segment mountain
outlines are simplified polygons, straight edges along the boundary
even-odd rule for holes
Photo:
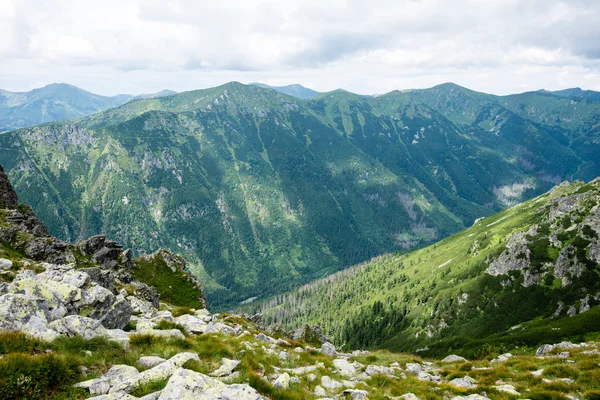
[[[320,324],[324,330],[347,348],[379,347],[399,351],[417,351],[425,355],[440,355],[452,351],[472,352],[485,345],[509,348],[523,345],[532,346],[551,340],[600,332],[600,178],[586,184],[580,181],[560,184],[547,193],[489,217],[477,220],[472,227],[430,246],[405,254],[396,253],[378,257],[368,262],[332,275],[260,304],[247,307],[253,312],[260,311],[266,324],[281,324],[290,330],[304,323]]]
[[[285,86],[271,86],[266,84],[260,83],[253,83],[249,84],[252,85],[268,89],[271,89],[279,92],[285,94],[301,99],[309,99],[316,96],[320,93],[313,90],[302,86],[298,84],[294,84]]]
[[[68,84],[58,83],[60,84],[52,84],[27,92],[11,92],[0,90],[0,132],[44,123],[58,120],[81,117],[121,105],[132,97],[128,95],[120,95],[109,97],[97,95]]]
[[[0,135],[0,155],[17,190],[58,238],[73,241],[100,233],[131,247],[136,255],[162,246],[183,254],[190,263],[190,269],[205,283],[208,302],[213,309],[222,310],[253,297],[265,298],[384,253],[409,250],[429,244],[469,226],[476,219],[535,196],[566,179],[590,179],[600,174],[598,123],[600,103],[567,99],[540,93],[498,97],[447,84],[428,89],[366,97],[343,91],[326,92],[310,100],[302,100],[270,90],[234,82],[215,88],[150,99],[142,99],[81,119],[18,130]]]
[[[573,98],[583,98],[594,101],[600,101],[600,92],[596,91],[589,90],[585,90],[578,88],[571,88],[557,91],[553,91],[539,90],[542,92],[552,94],[557,96]]]
[[[141,99],[157,98],[160,97],[171,96],[177,94],[177,92],[171,90],[165,89],[158,92],[149,94],[143,94],[132,97],[127,101],[131,101]]]
[[[543,344],[537,350],[524,346],[502,355],[495,346],[480,347],[471,361],[452,353],[442,359],[424,359],[416,355],[364,350],[345,352],[328,342],[318,327],[303,325],[294,332],[266,331],[243,315],[211,314],[205,308],[202,292],[194,279],[187,273],[184,259],[165,249],[132,260],[131,252],[102,236],[95,236],[76,244],[70,244],[48,235],[43,224],[27,206],[20,203],[0,165],[0,399],[148,399],[169,400],[200,399],[244,399],[249,400],[334,398],[375,399],[398,398],[437,398],[440,390],[450,400],[474,399],[487,400],[517,396],[524,391],[532,399],[581,395],[585,400],[597,397],[599,342]],[[592,310],[571,318],[575,322]],[[568,336],[569,332],[557,332],[554,336]]]

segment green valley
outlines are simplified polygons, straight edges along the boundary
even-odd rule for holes
[[[472,224],[474,220],[538,195],[563,180],[590,179],[600,174],[598,132],[599,102],[538,92],[500,97],[474,92],[450,83],[426,89],[367,97],[341,91],[320,94],[304,101],[269,89],[233,82],[219,87],[156,98],[134,100],[119,107],[84,118],[18,130],[0,135],[0,156],[17,192],[47,225],[50,233],[71,242],[100,233],[131,247],[137,255],[163,246],[181,254],[189,261],[189,269],[204,283],[209,306],[217,310],[230,308],[250,298],[265,298],[385,253],[410,250],[433,243]]]
[[[489,217],[477,220],[472,227],[430,246],[405,254],[396,253],[379,257],[259,304],[246,306],[246,311],[261,311],[264,322],[292,329],[303,323],[318,324],[340,344],[348,348],[374,347],[432,355],[446,354],[451,351],[458,351],[471,357],[481,357],[491,352],[523,346],[530,347],[546,342],[570,339],[582,340],[600,333],[600,178],[586,184],[581,181],[559,185],[547,193]]]

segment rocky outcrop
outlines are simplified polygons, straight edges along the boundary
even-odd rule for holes
[[[4,171],[2,165],[0,165],[0,208],[13,209],[17,207],[18,203],[18,197],[16,193],[13,189],[10,181]]]

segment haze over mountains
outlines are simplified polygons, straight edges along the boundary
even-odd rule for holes
[[[598,134],[600,103],[585,97],[533,92],[507,96],[496,96],[475,92],[453,84],[370,97],[339,91],[320,94],[306,101],[268,89],[234,82],[211,89],[186,92],[166,97],[136,100],[82,119],[17,130],[0,135],[0,156],[22,200],[31,205],[53,234],[70,241],[102,232],[139,252],[164,246],[185,254],[196,274],[206,281],[209,307],[224,309],[250,297],[272,295],[380,254],[423,246],[469,226],[477,218],[540,194],[563,180],[591,180],[600,174]]]

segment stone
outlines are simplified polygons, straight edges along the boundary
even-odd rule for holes
[[[231,374],[235,368],[239,365],[240,361],[238,360],[233,360],[225,358],[222,358],[221,363],[222,361],[222,365],[216,370],[211,373],[210,372],[210,376],[217,377],[223,377]]]
[[[119,295],[99,319],[103,326],[108,329],[122,329],[126,326],[130,319],[133,310],[130,304],[123,296]]]
[[[327,396],[327,393],[324,388],[318,385],[317,385],[314,390],[314,392],[315,396],[319,397],[323,397]]]
[[[255,334],[255,338],[260,341],[267,343],[275,343],[276,341],[275,339],[271,337],[264,334],[265,333],[260,333],[256,335]]]
[[[472,378],[468,377],[465,377],[461,378],[456,378],[450,381],[449,384],[456,387],[468,389],[472,389],[477,387],[478,386],[474,383]]]
[[[285,372],[279,376],[273,383],[274,386],[279,389],[288,389],[290,385],[290,379],[291,381],[290,375],[286,372]]]
[[[39,339],[48,342],[52,341],[60,336],[60,333],[48,327],[47,319],[34,315],[21,327],[21,331]]]
[[[99,378],[93,379],[78,383],[73,385],[73,387],[87,389],[92,396],[103,395],[108,393],[110,389],[109,379],[105,377],[101,377]]]
[[[255,400],[266,399],[262,396],[253,388],[246,384],[239,384],[227,385],[219,381],[197,372],[179,368],[173,374],[158,398],[160,400],[214,400],[218,399]]]
[[[188,333],[193,334],[202,334],[206,332],[207,328],[207,324],[201,319],[191,315],[185,314],[175,318],[175,323],[182,325]]]
[[[303,353],[306,351],[303,348],[299,347],[295,347],[294,350],[295,353]]]
[[[143,368],[151,368],[162,363],[166,361],[164,358],[156,356],[142,356],[137,362],[138,365]]]
[[[493,386],[491,387],[501,392],[507,393],[511,395],[519,396],[520,394],[521,393],[517,392],[514,386],[507,384],[503,384],[501,385]]]
[[[6,270],[12,268],[13,264],[14,263],[10,260],[2,258],[0,258],[0,270]]]
[[[536,352],[536,357],[541,357],[550,352],[554,349],[554,346],[549,344],[544,344],[539,347]]]
[[[534,376],[539,377],[543,374],[544,370],[545,369],[540,369],[538,370],[529,372]]]
[[[421,365],[417,363],[407,363],[406,366],[406,372],[410,374],[417,375],[421,372],[422,372],[423,369]]]
[[[348,360],[344,359],[335,359],[334,361],[333,359],[333,364],[339,374],[346,377],[351,377],[356,375],[357,373],[356,369]]]
[[[324,375],[326,376],[322,376],[321,381],[321,386],[327,389],[338,389],[342,387],[342,383],[329,377],[329,376]]]
[[[326,342],[322,344],[321,348],[321,352],[326,355],[331,356],[333,356],[337,354],[337,351],[334,345],[328,342]]]
[[[18,197],[12,186],[10,181],[8,177],[5,173],[3,168],[0,164],[0,208],[13,209],[17,207],[18,203]]]
[[[139,376],[140,372],[134,367],[126,365],[113,365],[103,376],[108,379],[111,387],[124,381],[128,379],[133,379]]]
[[[365,374],[369,376],[376,374],[393,375],[394,373],[394,369],[390,367],[381,366],[377,365],[368,365],[366,369],[365,370]],[[420,364],[415,364],[418,365]]]
[[[285,351],[280,351],[278,354],[278,358],[283,361],[288,360],[289,356],[287,352]]]
[[[401,399],[408,400],[419,400],[421,399],[412,393],[407,393],[400,396]]]
[[[186,352],[175,355],[168,360],[138,374],[137,376],[124,380],[110,389],[109,393],[123,392],[128,393],[138,386],[154,381],[163,380],[168,378],[185,363],[192,360],[199,361],[198,354]]]
[[[464,396],[456,396],[451,398],[451,400],[491,400],[490,398],[477,394],[470,394],[472,395]]]
[[[463,357],[456,355],[450,355],[441,360],[441,362],[445,363],[460,362],[466,362],[467,360]]]
[[[342,396],[348,397],[348,396],[353,399],[367,399],[368,393],[368,392],[364,390],[347,389],[342,392]]]
[[[50,328],[60,333],[71,337],[74,336],[81,336],[86,339],[90,339],[97,336],[106,336],[106,329],[103,328],[98,320],[77,315],[70,315],[58,320],[54,321],[49,324],[49,328]]]
[[[495,363],[500,362],[504,362],[514,356],[510,353],[504,353],[493,359],[489,362]]]

